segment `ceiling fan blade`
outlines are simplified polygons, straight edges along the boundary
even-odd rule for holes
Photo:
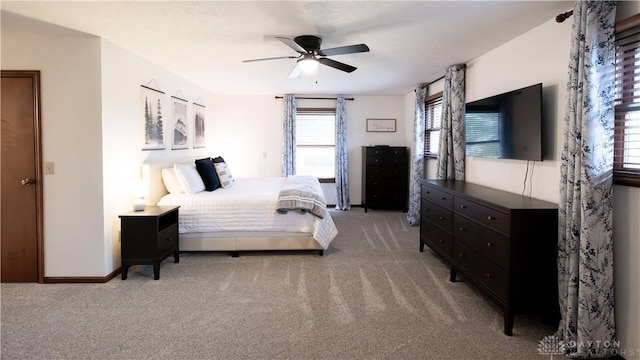
[[[359,44],[353,45],[320,50],[318,55],[325,56],[329,56],[345,54],[364,52],[369,52],[370,50],[368,46],[364,44]]]
[[[308,52],[292,39],[284,37],[280,37],[276,36],[276,38],[291,48],[295,51],[301,54],[304,54]]]
[[[292,79],[294,78],[298,78],[302,71],[302,69],[296,63],[296,65],[292,70],[288,77],[288,78]]]
[[[293,56],[282,56],[280,57],[261,58],[255,59],[245,60],[241,61],[246,63],[249,62],[253,62],[269,60],[284,59],[295,59],[299,57]]]
[[[319,58],[318,60],[321,64],[329,66],[346,72],[350,73],[356,70],[357,68],[350,65],[326,58]]]

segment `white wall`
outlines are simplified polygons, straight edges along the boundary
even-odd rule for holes
[[[532,186],[526,188],[527,193],[531,192],[531,196],[558,203],[559,196],[560,158],[562,140],[561,136],[565,107],[568,57],[570,44],[571,19],[561,24],[551,20],[513,40],[467,63],[466,80],[466,102],[541,82],[543,86],[544,117],[546,130],[544,136],[547,141],[544,151],[544,161],[535,163],[532,179]],[[615,295],[617,339],[621,341],[622,355],[627,360],[640,359],[640,268],[639,261],[640,251],[640,188],[614,186],[614,237]],[[477,183],[515,193],[522,193],[526,161],[500,160],[466,157],[466,181]],[[619,2],[618,21],[640,12],[640,2]],[[428,160],[426,167],[427,177],[435,178],[435,160]],[[429,94],[442,91],[442,81],[430,86]]]
[[[213,122],[216,104],[211,93],[148,61],[106,40],[101,40],[102,127],[104,222],[104,261],[106,265],[105,275],[120,267],[120,248],[119,235],[120,223],[118,215],[131,210],[133,199],[131,195],[132,183],[141,176],[141,165],[146,159],[151,161],[205,157],[213,155],[212,135],[219,132]],[[205,148],[192,149],[192,137],[188,139],[189,149],[171,150],[172,128],[171,96],[176,96],[188,101],[187,118],[190,128],[189,135],[193,136],[193,102],[204,105],[206,110],[205,133],[209,147]],[[141,120],[141,85],[147,85],[165,92],[163,108],[165,150],[141,151],[144,136]]]
[[[283,104],[282,99],[275,99],[275,95],[215,95],[213,119],[215,130],[211,147],[214,153],[223,156],[227,162],[234,176],[242,177],[261,176],[282,176],[282,132]],[[347,127],[350,199],[352,204],[361,205],[361,198],[362,146],[369,145],[384,144],[394,146],[408,146],[406,131],[411,131],[412,117],[407,118],[404,103],[404,96],[368,96],[360,95],[352,96],[347,94],[346,97],[353,97],[355,101],[347,101]],[[366,118],[395,118],[397,126],[396,133],[366,133]],[[335,107],[335,101],[298,99],[296,103],[298,108],[309,107]],[[335,184],[322,184],[328,204],[335,204]]]
[[[2,70],[41,70],[41,125],[43,162],[54,162],[55,175],[43,175],[45,276],[103,276],[105,272],[103,245],[102,147],[101,138],[100,38],[29,20],[2,13]]]

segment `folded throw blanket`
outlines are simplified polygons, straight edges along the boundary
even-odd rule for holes
[[[315,177],[311,176],[297,175],[287,177],[280,191],[277,202],[276,211],[281,214],[285,214],[289,211],[295,210],[304,213],[310,213],[322,219],[325,217],[326,209],[326,202],[318,181]]]

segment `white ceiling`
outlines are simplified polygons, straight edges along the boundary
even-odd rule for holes
[[[405,95],[418,84],[441,78],[447,65],[467,62],[572,8],[573,1],[263,1],[94,1],[86,2],[64,1],[27,2],[21,1],[2,1],[2,27],[15,25],[17,17],[9,13],[17,14],[102,37],[187,79],[215,93],[232,94],[371,94]],[[244,59],[297,55],[293,50],[274,38],[278,36],[294,37],[308,34],[322,37],[322,49],[362,43],[369,45],[371,52],[334,56],[330,58],[358,67],[352,74],[320,65],[317,74],[287,79],[297,60],[287,59],[242,63]]]

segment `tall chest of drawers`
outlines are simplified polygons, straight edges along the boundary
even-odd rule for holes
[[[368,208],[381,209],[396,209],[407,210],[408,192],[408,152],[406,147],[376,146],[366,146],[362,148],[362,204],[366,213]]]
[[[556,204],[461,181],[441,180],[423,180],[421,191],[420,251],[424,251],[424,244],[444,259],[450,266],[450,281],[456,281],[458,272],[469,282],[473,284],[498,305],[503,311],[505,334],[511,336],[515,313],[537,313],[544,321],[555,322],[559,320],[557,281],[557,254],[558,208]]]

